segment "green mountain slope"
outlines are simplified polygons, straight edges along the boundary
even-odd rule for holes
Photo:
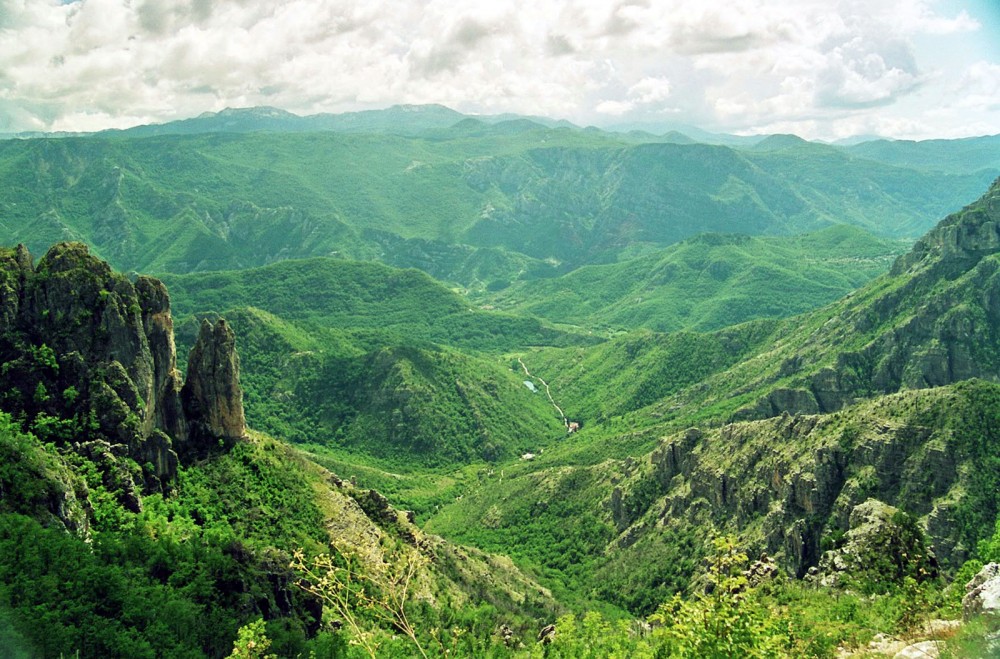
[[[561,421],[543,395],[530,392],[519,375],[494,359],[472,357],[450,349],[393,343],[333,330],[312,331],[258,309],[230,309],[223,314],[239,335],[248,424],[292,441],[340,450],[360,459],[375,458],[383,465],[409,473],[421,467],[453,466],[478,461],[496,462],[548,446],[566,433]],[[182,327],[178,337],[182,348],[190,338]]]
[[[689,586],[708,538],[719,533],[736,533],[752,555],[765,551],[793,573],[804,574],[848,528],[851,510],[871,496],[899,507],[923,522],[939,559],[952,570],[960,566],[980,539],[991,536],[999,507],[995,489],[1000,477],[989,456],[1000,441],[996,431],[1000,386],[976,381],[946,387],[881,397],[831,415],[787,417],[686,431],[664,436],[656,450],[646,456],[574,466],[543,461],[508,469],[502,482],[495,477],[443,509],[428,522],[427,528],[459,541],[506,553],[569,590],[564,597],[597,591],[599,597],[639,613]]]
[[[823,309],[787,320],[751,323],[710,334],[636,335],[588,349],[539,351],[522,357],[534,372],[547,380],[559,404],[584,421],[582,430],[532,462],[509,470],[503,482],[491,481],[433,517],[427,527],[481,546],[512,553],[556,579],[571,582],[584,592],[596,588],[612,601],[640,610],[675,587],[682,588],[691,568],[665,569],[663,565],[700,552],[701,540],[723,530],[737,533],[753,551],[765,550],[792,572],[803,576],[849,528],[852,509],[871,497],[898,507],[919,520],[944,567],[954,570],[975,551],[977,541],[991,536],[1000,505],[995,493],[1000,476],[992,456],[1000,440],[996,433],[1000,374],[997,278],[1000,249],[1000,184],[998,180],[981,199],[942,221],[887,273],[861,290]],[[562,552],[549,552],[551,545],[572,549],[582,571],[561,562]],[[586,515],[585,534],[564,521],[569,513]],[[545,542],[531,541],[546,528]]]
[[[497,351],[525,345],[561,345],[594,343],[596,339],[551,328],[533,318],[473,309],[464,298],[417,270],[401,270],[378,264],[319,258],[302,261],[287,261],[255,269],[165,276],[178,317],[239,307],[256,307],[287,320],[305,323],[310,327],[349,329],[410,342],[432,342],[471,349]]]
[[[662,247],[706,231],[757,234],[799,233],[838,223],[853,224],[884,235],[916,237],[948,209],[956,207],[995,176],[995,170],[945,174],[851,157],[840,150],[813,144],[761,152],[695,144],[656,143],[622,135],[514,120],[471,129],[467,123],[417,137],[386,134],[230,132],[146,137],[111,135],[58,139],[0,141],[0,240],[25,242],[31,249],[44,249],[53,238],[80,237],[119,268],[161,272],[187,272],[251,267],[289,258],[330,255],[424,267],[432,259],[434,276],[474,288],[533,275],[553,258],[565,271],[583,264],[611,262],[642,249]]]
[[[595,327],[643,327],[659,331],[674,331],[682,329],[711,330],[757,318],[792,316],[839,298],[887,270],[893,259],[904,250],[903,244],[877,238],[855,227],[839,225],[805,235],[785,237],[754,237],[742,235],[702,234],[652,254],[605,265],[585,266],[557,278],[524,279],[485,299],[497,309],[524,311],[555,322]]]
[[[877,140],[865,142],[849,147],[847,151],[853,155],[890,164],[933,171],[959,173],[994,168],[1000,165],[1000,135],[950,140],[929,140],[917,142],[904,140]]]
[[[510,636],[525,637],[556,614],[557,606],[547,591],[503,559],[452,545],[423,532],[376,491],[356,487],[307,459],[299,450],[242,427],[239,369],[228,324],[203,324],[185,379],[175,369],[170,305],[161,283],[143,276],[133,283],[77,244],[59,244],[36,263],[23,247],[0,250],[0,348],[4,362],[0,417],[0,611],[3,656],[227,656],[241,627],[258,620],[281,656],[343,656],[351,641],[376,644],[397,655],[437,643],[431,630],[448,621],[451,651],[472,656],[488,648],[496,624],[504,625]],[[331,570],[351,584],[351,606],[340,608],[307,592],[306,565],[331,552]],[[420,619],[412,642],[401,639],[394,624],[376,615],[380,609]],[[286,329],[282,334],[291,342],[314,340]],[[340,613],[341,625],[325,624]]]
[[[995,298],[997,259],[994,247],[998,219],[997,202],[1000,186],[995,183],[979,201],[945,219],[908,253],[897,260],[890,272],[841,300],[816,311],[772,325],[773,331],[757,352],[686,389],[673,393],[649,408],[660,418],[676,419],[678,423],[707,419],[726,420],[773,416],[782,413],[810,413],[834,411],[858,399],[908,388],[938,386],[973,377],[996,379],[999,374]],[[561,352],[538,358],[538,372],[560,391],[570,379],[579,384],[584,401],[597,397],[597,379],[590,383],[557,367]],[[612,350],[611,345],[597,348],[598,352]]]

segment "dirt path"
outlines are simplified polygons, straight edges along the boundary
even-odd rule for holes
[[[564,426],[569,430],[569,421],[561,408],[554,400],[551,394],[549,385],[545,380],[538,376],[531,374],[524,362],[518,356],[517,361],[521,366],[526,376],[541,383],[550,402],[561,418]]]

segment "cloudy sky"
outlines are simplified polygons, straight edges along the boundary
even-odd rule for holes
[[[808,138],[831,139],[870,134],[916,139],[1000,133],[1000,0],[73,0],[0,0],[0,132],[31,130],[90,130],[166,121],[230,107],[273,105],[301,114],[380,108],[399,103],[441,103],[467,113],[513,112],[563,118],[582,125],[693,125],[721,133],[793,132]]]

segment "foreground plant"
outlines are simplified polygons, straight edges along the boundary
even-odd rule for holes
[[[426,564],[426,558],[414,552],[397,552],[392,555],[380,547],[377,561],[364,561],[345,544],[334,542],[331,554],[321,554],[307,560],[302,549],[295,552],[290,566],[302,576],[298,583],[299,587],[322,600],[345,624],[351,636],[350,643],[361,646],[371,657],[375,658],[380,644],[376,635],[365,622],[363,616],[370,616],[377,624],[391,627],[407,637],[422,657],[427,655],[407,615],[406,606],[410,598],[414,578],[421,567]]]

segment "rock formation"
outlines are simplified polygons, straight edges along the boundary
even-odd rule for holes
[[[853,508],[850,515],[850,527],[843,538],[842,545],[824,553],[819,566],[820,582],[827,586],[841,586],[844,579],[877,580],[900,580],[906,576],[932,578],[937,576],[937,561],[932,552],[927,549],[914,521],[896,508],[874,499],[869,499]]]
[[[738,411],[731,420],[761,419],[782,414],[811,414],[837,411],[866,397],[909,389],[941,386],[976,377],[995,381],[1000,379],[1000,264],[1000,178],[981,199],[943,220],[894,263],[888,277],[861,291],[803,345],[799,353],[786,358],[784,365],[769,377],[773,387],[752,404]],[[789,375],[794,386],[785,386]]]
[[[977,615],[983,614],[996,615],[1000,612],[1000,564],[994,563],[988,563],[965,585],[966,594],[963,598],[963,619],[969,620]]]
[[[24,246],[0,251],[0,360],[5,365],[0,376],[0,409],[25,418],[25,426],[43,440],[73,447],[97,465],[108,488],[118,492],[123,503],[135,511],[141,503],[136,489],[155,490],[168,489],[178,467],[178,454],[204,456],[246,435],[234,334],[224,321],[205,325],[191,356],[191,375],[184,387],[177,365],[169,296],[161,281],[140,276],[134,284],[76,242],[55,244],[36,265]],[[142,467],[142,482],[135,482],[127,463],[129,457]]]
[[[246,427],[239,376],[239,359],[235,349],[235,334],[223,318],[214,325],[203,319],[198,338],[191,351],[188,362],[188,376],[181,392],[182,405],[189,425],[190,445],[195,452],[211,447],[212,438],[229,444],[246,436]]]

